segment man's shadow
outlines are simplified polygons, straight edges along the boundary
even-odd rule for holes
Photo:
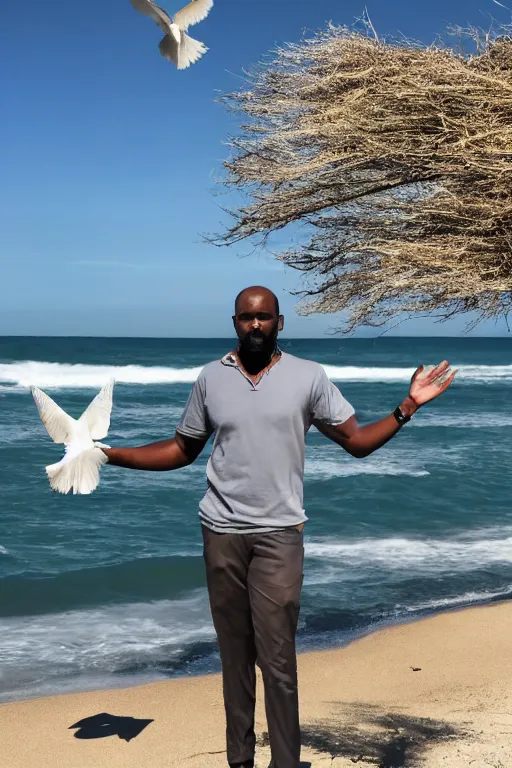
[[[150,719],[138,719],[130,717],[112,715],[108,713],[101,713],[82,719],[68,728],[73,729],[78,729],[74,735],[75,738],[84,739],[92,739],[118,735],[119,738],[128,742],[139,735],[154,720]]]

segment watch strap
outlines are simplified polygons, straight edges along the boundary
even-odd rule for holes
[[[401,426],[407,423],[411,420],[411,417],[404,414],[403,413],[399,405],[394,411],[393,414],[398,424]]]

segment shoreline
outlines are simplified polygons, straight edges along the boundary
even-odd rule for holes
[[[477,603],[451,606],[438,610],[434,610],[408,618],[402,617],[397,620],[382,621],[359,631],[348,632],[351,636],[345,641],[336,641],[334,636],[342,633],[338,631],[325,631],[326,635],[333,636],[333,641],[320,644],[315,642],[307,643],[308,635],[297,644],[305,646],[297,649],[297,657],[319,653],[334,653],[342,651],[367,638],[387,631],[420,623],[448,614],[482,609],[496,605],[506,604],[512,602],[512,596],[497,597]],[[68,690],[58,690],[46,693],[37,693],[3,701],[0,694],[0,707],[21,704],[34,701],[41,701],[58,697],[76,696],[99,693],[110,691],[130,690],[151,685],[164,684],[179,680],[193,680],[220,675],[220,660],[217,660],[216,669],[208,670],[200,670],[196,672],[187,673],[184,668],[168,675],[148,672],[134,675],[131,683],[127,683],[128,675],[123,681],[120,676],[118,684],[114,684],[111,678],[108,686],[94,685],[90,687],[71,686]],[[202,660],[206,666],[207,657]]]
[[[379,765],[466,768],[472,760],[480,768],[508,768],[512,763],[512,666],[509,662],[509,641],[512,631],[512,605],[508,599],[470,608],[459,608],[373,632],[337,650],[310,651],[299,655],[299,684],[304,765],[349,768],[355,763]],[[220,674],[180,678],[124,688],[62,695],[0,704],[0,721],[2,725],[5,768],[49,768],[61,763],[68,768],[122,768],[155,768],[180,766],[221,768],[225,766],[224,721]],[[266,768],[270,755],[266,741],[261,676],[258,670],[256,729],[258,740],[258,768]],[[79,732],[71,726],[102,713],[126,719],[124,737],[119,735],[119,727]],[[384,762],[394,753],[396,762]]]

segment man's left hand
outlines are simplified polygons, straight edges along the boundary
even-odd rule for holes
[[[417,408],[441,395],[450,385],[455,377],[457,370],[451,371],[448,361],[444,361],[431,370],[424,372],[424,366],[421,366],[417,369],[412,378],[409,393],[409,397],[413,400]]]

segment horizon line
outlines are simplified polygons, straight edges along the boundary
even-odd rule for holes
[[[307,341],[321,341],[325,340],[340,341],[364,341],[384,339],[433,339],[437,340],[448,339],[470,340],[479,339],[510,339],[510,334],[470,335],[466,334],[446,335],[429,335],[423,334],[417,335],[409,334],[401,335],[384,333],[374,336],[345,336],[341,333],[337,334],[333,333],[320,336],[279,336],[284,340]],[[204,341],[234,341],[236,337],[230,336],[163,336],[143,335],[137,336],[121,335],[123,336],[113,335],[106,336],[78,334],[61,334],[57,335],[37,334],[0,334],[0,339],[90,339],[129,340],[170,340],[189,341],[193,340]]]

